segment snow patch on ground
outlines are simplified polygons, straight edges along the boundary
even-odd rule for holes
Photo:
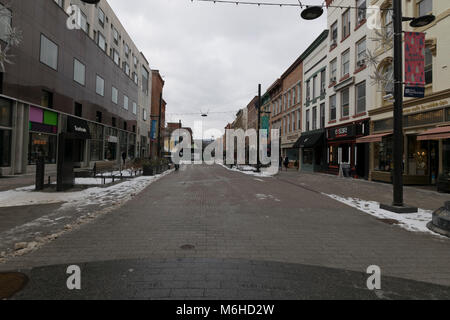
[[[95,187],[89,188],[81,191],[69,192],[35,192],[33,186],[0,192],[0,207],[10,207],[40,204],[63,203],[66,205],[81,207],[94,204],[103,205],[109,202],[113,199],[116,201],[125,199],[141,191],[154,181],[165,175],[170,171],[159,175],[147,177],[143,176],[137,177],[105,188]],[[93,185],[98,185],[103,183],[103,179],[99,178],[76,178],[76,184]]]
[[[221,163],[220,164],[220,165],[230,171],[238,172],[249,175],[257,177],[271,177],[278,173],[278,167],[274,170],[269,170],[271,169],[262,168],[260,173],[255,172],[256,168],[249,166],[238,165],[237,168],[234,164],[232,168]]]
[[[426,226],[432,219],[432,211],[419,209],[417,213],[407,214],[399,214],[381,209],[379,202],[362,200],[357,198],[346,198],[331,194],[322,194],[326,196],[373,216],[379,219],[387,219],[399,222],[395,224],[409,231],[416,232],[423,232],[438,235],[427,228]]]

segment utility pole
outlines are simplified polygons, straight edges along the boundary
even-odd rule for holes
[[[257,112],[257,118],[258,116],[257,123],[257,170],[255,171],[260,172],[260,137],[259,133],[260,131],[260,127],[261,107],[261,102],[262,104],[261,97],[261,84],[259,84],[258,87],[258,93]]]

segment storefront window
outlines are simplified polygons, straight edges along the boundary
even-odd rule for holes
[[[329,164],[332,165],[338,165],[338,147],[336,146],[330,146],[329,149]]]
[[[443,173],[446,175],[450,175],[450,139],[447,139],[443,141]]]
[[[428,149],[429,141],[418,141],[416,136],[408,136],[408,173],[411,175],[428,175],[428,160],[429,154]]]
[[[0,130],[0,167],[6,167],[10,166],[11,150],[11,131],[9,130]]]
[[[136,135],[132,134],[129,135],[128,153],[128,157],[132,159],[136,158],[135,157],[136,138]]]
[[[313,163],[313,149],[305,149],[307,148],[303,149],[303,164],[312,165]]]
[[[12,123],[12,112],[11,101],[1,98],[0,99],[0,126],[7,127],[11,127]]]
[[[90,161],[98,161],[103,159],[103,126],[98,124],[93,123],[89,123],[89,127],[92,139],[89,141],[90,149]]]
[[[374,151],[375,159],[374,166],[375,170],[380,171],[391,171],[392,167],[393,140],[392,135],[388,137],[384,137],[381,142],[374,143]]]
[[[120,152],[121,158],[123,153],[127,153],[127,132],[123,131],[121,131],[119,132],[120,148]]]
[[[288,149],[286,150],[286,154],[288,157],[290,161],[297,161],[299,158],[299,149],[297,149],[291,148],[293,149]]]
[[[29,133],[29,139],[28,162],[30,166],[36,164],[37,158],[40,156],[44,156],[46,164],[56,164],[57,148],[57,135],[52,135],[40,133]]]

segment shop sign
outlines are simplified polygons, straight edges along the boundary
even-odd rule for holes
[[[353,137],[354,135],[354,126],[352,125],[348,126],[335,128],[329,129],[328,130],[328,139],[336,139],[349,137]]]
[[[449,104],[448,100],[440,100],[442,101],[438,101],[426,104],[420,105],[415,106],[404,110],[404,114],[407,114],[419,112],[430,110],[436,108],[438,108],[449,105]]]
[[[90,131],[89,126],[86,120],[81,119],[72,117],[68,117],[67,122],[67,132],[72,133],[74,138],[79,139],[91,139]]]
[[[57,128],[56,126],[46,125],[47,124],[33,122],[29,122],[29,130],[35,132],[45,133],[52,134],[57,134]]]
[[[118,143],[118,138],[115,136],[108,136],[107,139],[108,142],[113,143]]]

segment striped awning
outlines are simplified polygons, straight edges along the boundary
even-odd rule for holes
[[[366,143],[377,142],[381,142],[383,137],[388,136],[393,134],[392,132],[388,132],[388,133],[377,134],[366,136],[356,139],[356,143]]]
[[[450,138],[450,126],[446,126],[442,127],[439,127],[432,129],[426,131],[417,136],[417,140],[421,141],[428,140],[435,140],[446,139]]]

